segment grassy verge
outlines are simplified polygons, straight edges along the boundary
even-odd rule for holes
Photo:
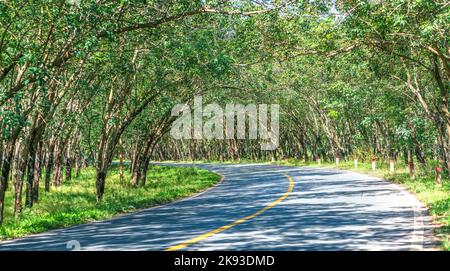
[[[129,212],[141,208],[164,204],[199,192],[215,184],[220,180],[220,176],[204,169],[160,166],[151,166],[149,170],[146,186],[133,188],[129,184],[130,177],[129,170],[125,172],[125,181],[120,181],[117,167],[113,167],[110,171],[107,180],[104,199],[100,204],[96,204],[95,193],[95,170],[91,168],[83,170],[78,178],[64,182],[63,186],[56,188],[52,187],[52,191],[48,194],[40,190],[40,201],[31,209],[24,209],[22,213],[18,219],[14,219],[12,213],[12,204],[5,208],[6,221],[0,228],[0,240],[20,237],[32,233],[42,232],[51,229],[65,227],[97,220],[110,218],[119,213]],[[13,191],[9,190],[6,196],[6,203],[13,203]]]
[[[365,163],[359,162],[357,168],[354,167],[353,161],[341,161],[339,165],[332,163],[323,163],[320,165],[314,162],[306,163],[303,161],[291,159],[274,162],[277,164],[303,166],[315,166],[330,167],[354,171],[382,178],[401,185],[417,196],[418,199],[427,206],[434,223],[439,226],[436,230],[436,235],[441,242],[441,246],[443,250],[450,251],[450,181],[444,178],[442,186],[436,185],[434,180],[433,167],[429,166],[425,168],[416,167],[416,179],[411,179],[405,164],[400,162],[395,165],[396,167],[394,174],[389,173],[389,163],[377,162],[377,169],[373,171],[369,162]]]

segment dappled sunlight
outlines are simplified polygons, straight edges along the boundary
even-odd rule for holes
[[[150,179],[157,179],[159,182],[149,182],[144,186],[134,188],[129,185],[130,175],[127,170],[124,182],[119,181],[117,168],[113,166],[107,178],[108,185],[105,197],[101,203],[97,203],[95,195],[95,171],[92,167],[82,171],[80,177],[68,181],[64,186],[52,189],[51,193],[41,192],[41,201],[31,209],[24,209],[21,219],[11,221],[0,226],[0,238],[19,237],[31,233],[42,232],[50,229],[70,226],[102,219],[110,218],[118,213],[134,211],[140,208],[158,205],[188,196],[205,189],[216,183],[221,178],[217,175],[204,169],[179,168],[155,166],[149,168],[148,175]]]
[[[113,219],[50,232],[11,242],[1,243],[0,250],[20,249],[33,250],[66,250],[66,243],[71,240],[79,241],[83,250],[163,250],[250,215],[276,200],[287,191],[289,184],[288,179],[282,174],[289,174],[295,183],[293,192],[276,206],[255,217],[186,247],[186,250],[381,250],[409,250],[412,246],[412,234],[419,231],[429,232],[429,227],[427,223],[418,228],[415,224],[413,206],[418,203],[416,199],[393,184],[363,175],[333,170],[261,165],[195,165],[225,175],[225,180],[210,190],[195,197],[117,217]],[[425,239],[424,247],[428,248],[434,245]],[[174,165],[184,167],[190,164]]]

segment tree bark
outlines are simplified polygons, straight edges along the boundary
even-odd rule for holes
[[[41,152],[42,146],[42,141],[38,146],[37,150],[36,157],[34,164],[34,170],[33,183],[32,198],[32,202],[37,203],[39,200],[39,189],[42,171],[42,156]]]
[[[5,193],[7,189],[9,176],[11,170],[12,160],[14,153],[14,142],[6,149],[4,159],[2,164],[0,184],[0,224],[1,226],[4,220],[3,214],[4,216],[5,197]]]
[[[53,168],[54,162],[54,152],[55,146],[54,142],[51,141],[49,144],[49,148],[47,156],[46,164],[45,181],[45,191],[48,192],[50,191],[50,186],[51,176]]]

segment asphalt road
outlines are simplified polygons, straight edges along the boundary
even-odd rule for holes
[[[70,250],[74,249],[89,250],[317,250],[415,250],[432,249],[434,244],[426,213],[416,198],[397,185],[366,175],[332,169],[278,166],[264,164],[254,165],[228,165],[195,165],[217,172],[225,177],[221,183],[198,195],[181,201],[120,216],[110,220],[86,224],[65,229],[60,229],[16,240],[0,242],[0,250]]]

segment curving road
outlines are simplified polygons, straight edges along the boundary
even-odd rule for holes
[[[424,210],[416,198],[397,185],[366,175],[332,169],[278,166],[265,164],[211,165],[194,165],[222,174],[224,179],[221,183],[199,195],[170,204],[116,217],[110,220],[86,224],[65,229],[60,229],[16,240],[0,242],[0,250],[66,250],[70,247],[79,243],[82,250],[415,250],[432,249],[434,245],[430,227]]]

